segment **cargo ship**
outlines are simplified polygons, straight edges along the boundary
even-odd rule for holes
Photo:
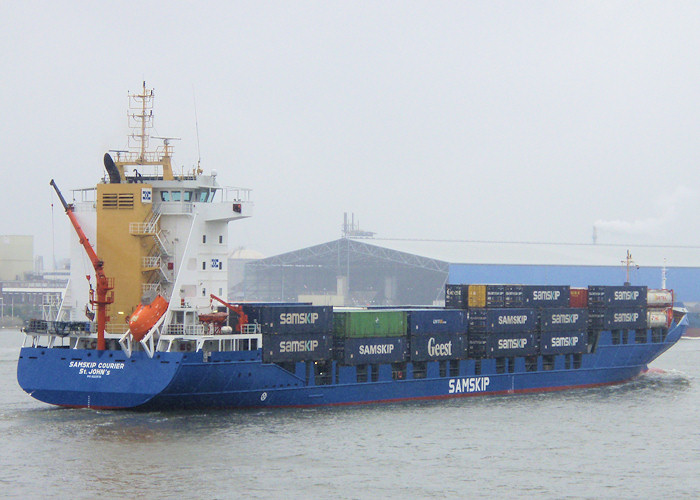
[[[570,286],[464,283],[445,285],[445,307],[342,308],[301,303],[238,303],[227,300],[228,223],[252,216],[250,189],[219,186],[215,172],[205,175],[199,165],[190,172],[173,173],[171,139],[163,139],[163,146],[151,152],[148,147],[153,90],[143,89],[129,96],[136,145],[132,151],[114,151],[104,155],[105,174],[95,188],[75,190],[69,204],[54,181],[50,181],[75,231],[71,249],[71,279],[59,309],[27,324],[16,370],[20,387],[37,400],[57,406],[105,409],[163,409],[285,407],[358,404],[549,391],[622,383],[645,373],[648,364],[678,341],[689,324],[685,315],[673,313],[673,292],[638,286]]]

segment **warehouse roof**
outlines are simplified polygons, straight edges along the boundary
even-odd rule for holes
[[[619,265],[625,258],[628,249],[631,253],[636,265],[647,267],[655,266],[682,267],[700,267],[700,248],[695,246],[602,244],[562,244],[527,242],[450,241],[384,239],[377,238],[365,241],[391,250],[423,256],[455,264],[513,264],[536,265],[614,266]]]

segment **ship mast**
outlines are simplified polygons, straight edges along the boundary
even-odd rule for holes
[[[630,281],[630,266],[633,265],[638,269],[639,267],[633,260],[630,252],[628,248],[627,252],[626,259],[621,262],[626,265],[626,279],[624,285],[625,286],[630,286],[631,282]]]
[[[129,92],[129,106],[130,112],[128,113],[129,125],[132,129],[140,130],[140,133],[133,133],[129,135],[129,139],[133,140],[139,145],[140,153],[137,162],[147,162],[146,151],[148,146],[149,138],[147,130],[153,127],[153,102],[154,96],[153,89],[147,89],[145,81],[143,81],[143,85],[141,93],[133,94]]]

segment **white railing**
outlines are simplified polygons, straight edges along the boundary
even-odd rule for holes
[[[248,351],[260,348],[262,345],[262,335],[258,334],[244,335],[240,334],[228,335],[168,335],[160,336],[158,343],[158,351],[164,351],[168,352],[172,351],[174,346],[195,343],[194,350],[200,351],[207,347],[209,351],[221,352],[224,351]]]
[[[166,335],[187,336],[201,336],[205,334],[205,330],[204,326],[200,324],[196,325],[171,324],[167,326]]]
[[[157,294],[162,294],[162,287],[160,283],[144,283],[146,284],[142,284],[142,294],[146,294],[150,292],[153,292]]]
[[[142,268],[147,269],[152,269],[159,268],[161,263],[161,258],[158,256],[152,257],[154,256],[150,256],[148,257],[142,257]]]
[[[248,188],[234,187],[224,187],[222,190],[222,195],[223,201],[228,202],[232,201],[249,202],[251,197],[250,195],[252,190]]]
[[[246,334],[257,334],[261,333],[261,325],[257,323],[249,323],[241,326],[241,333]]]
[[[157,204],[159,210],[161,214],[170,215],[189,214],[193,213],[194,209],[194,204],[190,202],[162,202]]]

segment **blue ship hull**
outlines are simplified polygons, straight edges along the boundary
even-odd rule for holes
[[[122,352],[58,348],[26,347],[21,349],[17,372],[19,385],[36,400],[59,406],[120,409],[157,409],[287,407],[356,404],[549,391],[621,383],[646,372],[648,364],[678,341],[688,325],[684,318],[672,327],[662,342],[628,343],[614,345],[610,331],[601,333],[595,353],[581,354],[579,363],[572,367],[565,355],[553,356],[553,363],[544,365],[542,356],[537,356],[537,366],[526,366],[525,358],[513,358],[514,364],[506,370],[498,367],[495,359],[482,359],[478,364],[473,358],[455,362],[453,372],[441,374],[439,362],[427,362],[424,378],[414,378],[411,362],[398,380],[390,364],[379,365],[371,381],[358,382],[356,367],[339,365],[333,360],[330,377],[317,386],[314,376],[305,376],[314,363],[296,363],[294,373],[275,364],[262,362],[261,349],[250,351],[212,352],[205,361],[202,352],[157,352],[152,359],[143,352],[134,352],[130,358]]]

